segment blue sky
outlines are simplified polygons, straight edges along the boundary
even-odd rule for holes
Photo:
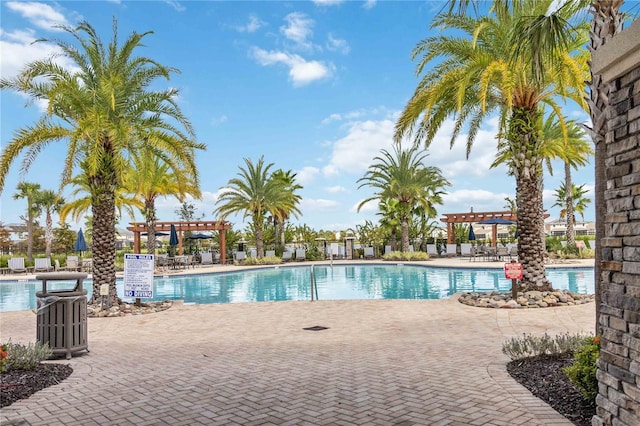
[[[96,28],[105,42],[111,39],[112,18],[117,18],[121,41],[133,31],[154,30],[138,53],[182,71],[165,84],[180,89],[179,105],[195,126],[198,140],[207,145],[207,151],[197,154],[203,199],[193,201],[198,211],[211,220],[219,190],[237,173],[244,157],[256,161],[262,155],[277,168],[294,171],[301,186],[301,216],[293,223],[304,223],[316,229],[343,230],[370,219],[376,221],[376,204],[367,205],[358,213],[355,208],[371,191],[356,184],[381,149],[391,149],[394,122],[418,83],[410,53],[417,43],[431,34],[428,24],[445,3],[433,1],[344,1],[204,2],[167,0],[163,1],[46,2],[1,2],[1,76],[13,76],[28,62],[56,52],[51,43],[30,44],[39,37],[70,39],[52,26],[87,20]],[[515,197],[514,179],[506,174],[506,168],[489,169],[496,151],[495,122],[487,122],[478,136],[468,161],[464,158],[464,136],[449,150],[450,123],[444,126],[429,150],[428,165],[438,166],[452,183],[438,213],[503,210],[505,196]],[[64,142],[48,145],[25,176],[20,176],[20,160],[14,163],[1,195],[0,220],[5,223],[18,223],[27,206],[24,200],[12,200],[19,179],[40,183],[44,189],[58,189],[65,150]],[[25,106],[25,97],[6,91],[1,93],[1,146],[7,145],[16,129],[34,122],[40,116],[40,105]],[[553,219],[558,216],[553,193],[563,178],[561,163],[554,163],[554,176],[545,175],[545,207]],[[159,220],[175,220],[178,202],[173,198],[157,200]],[[574,183],[586,185],[593,200],[593,165],[574,171]],[[574,107],[564,111],[571,118],[586,122],[588,115]],[[593,204],[589,206],[584,219],[594,220]],[[238,227],[243,229],[242,218],[229,218]],[[120,221],[121,228],[132,220],[125,216]]]

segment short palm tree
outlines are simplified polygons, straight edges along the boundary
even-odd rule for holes
[[[27,229],[27,258],[28,262],[33,262],[33,227],[35,218],[40,215],[40,211],[37,202],[38,195],[40,191],[40,185],[35,183],[25,182],[20,182],[15,189],[19,190],[13,196],[14,199],[26,199],[27,203],[27,215],[23,218],[26,223]]]
[[[290,203],[283,204],[277,214],[273,215],[275,234],[275,240],[280,242],[283,247],[285,244],[285,235],[284,230],[287,222],[292,214],[296,217],[300,212],[297,206],[302,198],[295,192],[303,187],[295,182],[296,174],[289,170],[285,171],[281,169],[277,169],[271,176],[271,179],[274,179],[280,182],[283,187],[286,194],[291,197]]]
[[[39,209],[45,213],[45,221],[46,225],[45,230],[46,252],[46,257],[50,257],[51,253],[51,249],[54,237],[53,230],[52,214],[55,212],[59,212],[65,202],[63,198],[53,190],[43,190],[38,192],[35,202]]]
[[[459,14],[447,13],[438,15],[432,26],[441,30],[457,30],[456,35],[443,34],[427,38],[417,45],[413,53],[414,58],[421,57],[417,66],[417,74],[424,73],[413,95],[397,122],[395,136],[396,142],[414,135],[414,142],[429,145],[447,118],[454,117],[454,127],[450,144],[454,143],[462,130],[468,125],[467,150],[468,155],[482,123],[494,114],[499,113],[499,136],[506,140],[513,160],[510,171],[516,179],[518,216],[520,237],[518,249],[523,265],[523,289],[552,289],[545,275],[544,260],[544,239],[540,231],[544,224],[542,201],[542,139],[538,128],[543,105],[548,105],[553,114],[561,120],[559,99],[567,98],[584,105],[584,80],[587,72],[586,55],[579,50],[583,40],[576,34],[560,53],[545,52],[541,65],[547,70],[542,79],[532,71],[531,62],[533,45],[524,40],[518,47],[514,43],[514,28],[522,16],[546,12],[554,2],[550,0],[495,0],[488,15],[476,17]],[[562,12],[570,16],[576,11],[568,7]],[[429,71],[424,70],[433,63]]]
[[[374,188],[375,193],[361,202],[358,206],[358,211],[367,203],[373,200],[393,200],[397,202],[396,210],[401,226],[401,247],[404,252],[409,251],[409,222],[413,211],[416,206],[421,206],[434,215],[435,206],[442,203],[441,197],[444,188],[450,184],[437,167],[425,166],[424,162],[428,154],[423,151],[419,151],[417,145],[405,150],[399,145],[394,145],[393,154],[383,149],[381,156],[375,157],[374,162],[364,176],[358,180],[360,184],[359,188],[366,187]]]
[[[592,200],[584,196],[589,192],[584,185],[579,185],[572,184],[571,197],[567,196],[566,184],[564,181],[554,192],[557,201],[553,205],[553,207],[560,207],[560,219],[566,218],[568,222],[568,215],[574,215],[573,221],[575,224],[575,213],[579,214],[584,219],[584,214],[587,207]],[[569,241],[569,229],[567,226],[567,241]],[[570,208],[567,204],[568,200],[571,200],[572,204]],[[575,229],[573,229],[574,234],[573,237],[573,244],[575,244]]]
[[[156,243],[155,232],[155,224],[157,220],[155,204],[156,199],[161,196],[175,196],[181,203],[187,194],[200,198],[200,190],[194,183],[185,169],[171,170],[169,164],[150,150],[141,150],[131,154],[131,168],[125,179],[127,189],[136,196],[143,206],[141,210],[145,219],[147,230],[147,254],[155,254]]]
[[[14,138],[5,148],[0,159],[0,191],[4,184],[4,178],[12,162],[26,149],[23,168],[27,169],[43,147],[53,142],[65,141],[67,154],[62,175],[62,185],[68,183],[76,166],[80,164],[89,184],[94,231],[92,240],[93,268],[93,303],[99,299],[101,285],[108,285],[111,304],[119,303],[116,290],[115,239],[115,193],[124,183],[124,173],[128,167],[127,154],[142,149],[152,149],[168,163],[185,165],[197,183],[195,156],[196,149],[204,149],[204,145],[196,143],[193,128],[176,103],[177,90],[153,90],[159,78],[167,79],[178,70],[161,65],[152,59],[133,55],[149,32],[132,34],[120,45],[118,41],[116,24],[114,19],[113,37],[106,47],[94,28],[88,22],[81,22],[76,28],[61,27],[77,44],[54,40],[62,55],[73,64],[74,70],[62,68],[53,57],[28,64],[16,78],[0,80],[0,88],[14,90],[25,94],[33,100],[47,100],[48,109],[35,125],[19,130]]]
[[[250,159],[244,158],[246,167],[240,167],[239,177],[230,179],[220,195],[217,202],[219,206],[214,213],[220,215],[223,220],[230,214],[243,212],[243,218],[251,217],[251,224],[255,240],[258,258],[262,258],[264,254],[263,230],[266,216],[270,214],[278,217],[279,222],[283,220],[282,211],[293,211],[295,207],[295,198],[286,192],[286,187],[281,180],[271,178],[270,170],[275,165],[272,163],[266,164],[262,155],[255,165]]]

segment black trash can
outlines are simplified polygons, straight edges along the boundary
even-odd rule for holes
[[[83,289],[83,281],[88,275],[84,273],[70,272],[55,272],[53,273],[45,273],[37,275],[35,279],[42,280],[42,291],[36,292],[37,302],[37,339],[40,343],[49,345],[55,355],[65,355],[66,359],[70,359],[72,353],[84,350],[88,352],[87,331],[87,291]],[[47,283],[53,281],[75,281],[74,287],[66,289],[59,289],[53,290],[47,289]]]

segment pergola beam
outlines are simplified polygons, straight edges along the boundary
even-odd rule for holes
[[[222,220],[216,221],[197,221],[175,222],[155,222],[155,232],[170,232],[172,224],[178,233],[179,247],[179,252],[182,256],[183,251],[182,244],[182,238],[183,232],[192,231],[192,232],[211,231],[219,231],[220,255],[220,260],[222,264],[226,264],[226,230],[233,228],[230,223]],[[147,226],[145,222],[132,222],[126,229],[134,233],[134,253],[140,253],[140,234],[144,232],[148,232]]]

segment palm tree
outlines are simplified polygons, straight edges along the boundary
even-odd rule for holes
[[[604,195],[606,188],[605,164],[606,152],[605,137],[608,131],[606,113],[609,106],[609,86],[603,82],[601,76],[591,73],[586,82],[589,94],[588,105],[592,127],[585,126],[594,143],[595,149],[595,209],[596,225],[594,275],[595,276],[596,334],[600,334],[599,317],[601,300],[602,282],[601,268],[602,258],[601,242],[605,235],[605,224],[602,219],[606,214]],[[531,63],[537,73],[543,74],[544,70],[536,66],[541,63],[540,56],[566,43],[567,28],[572,26],[566,19],[562,19],[562,12],[565,7],[574,5],[566,5],[550,13],[524,17],[521,26],[522,30],[517,32],[515,43],[531,40],[537,40],[538,49],[532,50],[535,59]],[[624,14],[620,11],[625,0],[580,0],[574,3],[580,10],[588,5],[593,18],[590,24],[588,50],[592,55],[623,29]]]
[[[61,196],[52,190],[44,190],[37,193],[35,203],[40,211],[44,211],[45,215],[45,220],[46,226],[45,230],[46,252],[46,257],[50,257],[52,244],[54,235],[53,232],[52,213],[59,212],[65,202]]]
[[[40,184],[25,182],[20,182],[16,188],[19,191],[12,196],[15,200],[23,198],[27,200],[27,216],[21,218],[26,222],[27,230],[27,259],[30,264],[33,260],[33,227],[35,218],[41,213],[36,202],[40,189]]]
[[[567,122],[565,130],[567,135],[563,135],[563,130],[558,126],[556,121],[547,120],[545,124],[544,136],[545,142],[555,146],[553,150],[557,153],[555,156],[563,161],[564,165],[564,185],[571,188],[576,186],[572,184],[571,168],[576,169],[580,166],[585,166],[588,162],[588,157],[593,154],[590,144],[584,139],[585,134],[584,130],[573,120]],[[565,199],[567,226],[567,245],[575,245],[575,224],[573,191],[565,191]]]
[[[381,199],[378,206],[379,210],[378,215],[382,216],[379,221],[382,228],[389,232],[390,236],[390,243],[392,251],[397,251],[397,232],[400,222],[398,215],[398,201],[394,199]]]
[[[6,147],[0,159],[0,191],[12,162],[26,149],[27,153],[22,167],[27,170],[36,156],[50,142],[65,141],[67,154],[62,175],[62,186],[69,182],[75,166],[80,166],[89,183],[94,230],[92,242],[93,264],[93,303],[98,301],[101,285],[108,285],[111,304],[117,304],[115,257],[115,192],[123,185],[124,173],[128,166],[127,155],[140,149],[152,149],[175,169],[175,164],[184,164],[197,183],[195,151],[205,146],[194,141],[195,135],[191,124],[176,103],[177,89],[153,90],[159,78],[169,79],[177,70],[162,65],[148,58],[133,55],[149,32],[131,34],[122,45],[118,43],[117,25],[114,19],[112,40],[105,46],[93,27],[88,22],[81,22],[76,28],[60,27],[75,39],[76,44],[53,40],[61,55],[73,64],[74,70],[61,68],[54,57],[30,63],[16,78],[0,80],[0,88],[22,92],[34,100],[47,100],[48,109],[35,125],[20,130]]]
[[[508,196],[507,195],[504,199],[506,203],[503,208],[504,208],[512,212],[516,212],[517,210],[516,201],[512,198]]]
[[[427,166],[423,163],[428,155],[426,152],[419,152],[417,145],[404,151],[400,145],[394,145],[393,155],[386,150],[382,150],[382,155],[374,158],[375,163],[371,165],[363,177],[358,180],[360,184],[359,188],[367,186],[378,191],[358,204],[358,211],[367,203],[373,200],[397,200],[397,212],[401,227],[401,245],[404,252],[409,251],[409,219],[415,207],[422,206],[430,215],[435,214],[435,206],[442,203],[441,197],[443,188],[451,184],[443,177],[439,167]]]
[[[545,56],[542,64],[547,72],[541,79],[531,71],[531,45],[524,41],[520,46],[520,51],[515,51],[513,28],[524,15],[544,13],[554,0],[495,0],[488,16],[477,17],[448,13],[438,15],[431,26],[443,30],[455,29],[467,37],[443,35],[429,37],[418,44],[413,53],[414,58],[421,56],[416,71],[421,75],[428,64],[438,61],[422,78],[396,125],[395,141],[413,136],[415,143],[424,143],[428,146],[446,119],[453,116],[455,124],[450,143],[454,143],[464,127],[468,125],[466,148],[468,157],[481,124],[495,112],[499,113],[499,136],[507,142],[511,157],[510,171],[516,179],[516,197],[520,236],[518,249],[523,265],[523,276],[522,284],[524,289],[552,289],[544,271],[544,239],[541,230],[544,225],[542,202],[542,161],[539,122],[542,111],[541,105],[548,105],[562,123],[558,100],[568,98],[580,104],[584,103],[583,83],[586,71],[586,55],[570,55],[579,49],[580,43],[579,37],[575,36],[560,54]],[[573,10],[568,6],[563,13],[572,14]]]
[[[230,214],[244,212],[243,218],[252,217],[252,228],[255,240],[258,258],[262,258],[264,254],[264,248],[263,231],[266,215],[278,216],[279,221],[283,221],[282,212],[289,211],[297,211],[295,205],[297,198],[291,195],[281,180],[271,178],[270,170],[274,164],[270,163],[265,165],[263,156],[261,156],[255,166],[250,159],[244,158],[246,168],[240,167],[239,177],[230,179],[217,201],[220,205],[213,214],[218,214],[224,219]]]
[[[300,212],[297,206],[302,198],[294,192],[303,188],[303,187],[295,182],[296,174],[289,170],[285,171],[281,169],[277,169],[270,178],[279,181],[287,195],[291,197],[290,203],[285,204],[279,209],[278,214],[273,215],[274,225],[275,240],[278,241],[278,233],[280,238],[279,240],[281,245],[285,246],[285,235],[284,230],[286,222],[292,214],[297,218]]]
[[[584,184],[579,186],[572,184],[571,197],[567,196],[566,184],[564,181],[554,192],[557,201],[553,205],[553,207],[560,207],[560,219],[567,218],[568,223],[568,215],[574,215],[573,221],[575,224],[575,213],[578,213],[584,219],[584,213],[591,200],[584,195],[588,192]],[[569,246],[569,227],[567,227],[567,243]],[[572,240],[575,246],[575,229],[571,228],[574,233]],[[568,206],[567,201],[571,199],[572,206]]]
[[[201,196],[200,190],[194,183],[185,169],[170,170],[170,164],[165,162],[151,150],[142,150],[132,154],[131,159],[132,166],[125,179],[127,188],[131,193],[136,194],[142,206],[141,211],[146,221],[147,233],[147,254],[155,254],[156,243],[155,232],[156,214],[155,201],[160,196],[174,195],[180,202],[184,201],[184,197],[189,194],[197,198]]]

